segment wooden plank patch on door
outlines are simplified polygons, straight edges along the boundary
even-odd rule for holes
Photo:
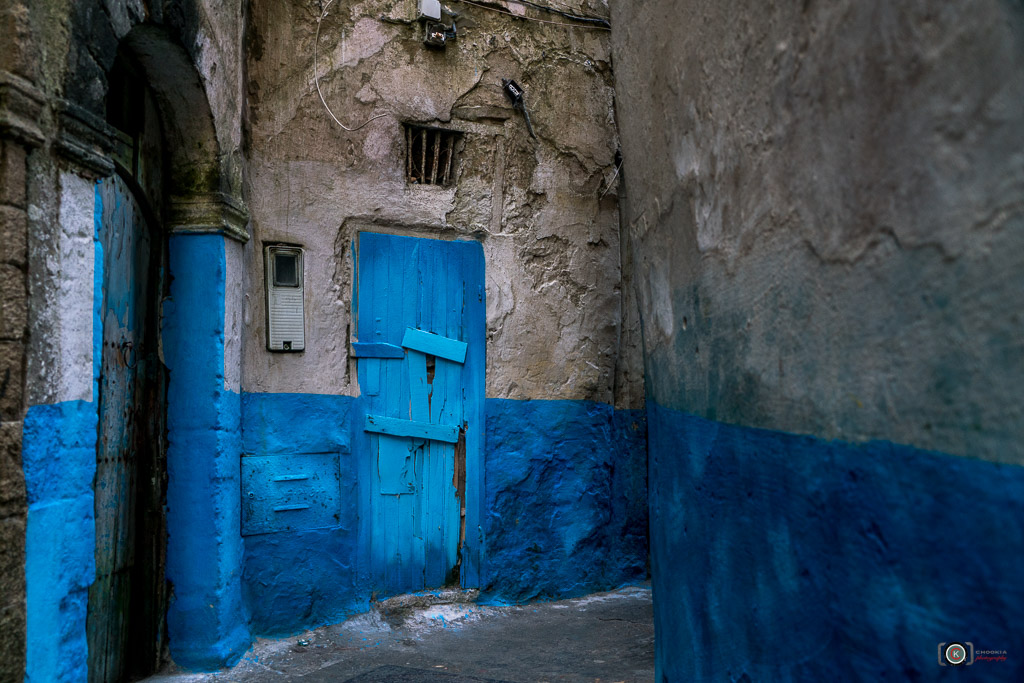
[[[371,415],[366,415],[365,431],[397,436],[424,438],[455,444],[458,440],[458,428],[450,425],[440,425],[417,421]]]
[[[459,363],[464,363],[467,351],[467,343],[413,328],[407,328],[401,346]]]

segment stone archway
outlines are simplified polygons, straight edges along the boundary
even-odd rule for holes
[[[82,175],[103,180],[114,176],[118,132],[103,121],[104,98],[96,95],[109,89],[109,71],[119,58],[130,61],[151,94],[160,120],[166,155],[156,221],[166,246],[165,277],[169,285],[159,298],[159,348],[166,371],[166,579],[168,587],[166,634],[172,659],[189,668],[216,668],[237,659],[251,642],[241,598],[239,512],[239,393],[226,382],[237,346],[226,354],[226,320],[233,314],[228,299],[230,273],[240,261],[249,216],[239,194],[239,172],[218,136],[218,123],[210,104],[214,82],[200,75],[194,43],[191,54],[180,41],[196,28],[187,24],[202,12],[198,2],[166,19],[185,26],[119,22],[117,17],[104,27],[110,33],[102,40],[96,37],[95,6],[85,2],[72,9],[74,27],[69,60],[66,94],[56,111],[59,130],[53,148]],[[97,64],[106,69],[101,77],[90,72]],[[83,45],[89,45],[89,59],[82,58]],[[91,82],[102,87],[82,87]]]
[[[231,359],[226,351],[229,312],[228,283],[233,261],[240,260],[241,246],[247,239],[247,212],[239,196],[232,191],[205,84],[189,54],[165,27],[139,24],[121,39],[120,49],[137,63],[159,109],[166,153],[162,224],[167,241],[167,266],[170,283],[161,307],[161,347],[169,378],[167,386],[166,517],[166,579],[171,589],[167,607],[167,631],[171,656],[178,664],[198,668],[215,668],[238,658],[251,641],[242,605],[240,570],[242,545],[239,528],[239,451],[235,444],[240,434],[240,396],[225,381]]]
[[[204,0],[169,3],[117,3],[88,0],[54,5],[11,0],[0,14],[16,23],[18,31],[0,66],[0,174],[4,187],[0,200],[6,240],[18,249],[4,262],[6,277],[23,291],[28,314],[0,325],[4,350],[0,375],[14,367],[0,400],[5,453],[19,446],[9,438],[13,423],[19,425],[24,494],[0,476],[0,497],[13,501],[10,518],[25,527],[24,561],[18,547],[3,556],[8,565],[26,567],[0,588],[6,615],[0,648],[7,656],[0,667],[4,680],[23,670],[29,681],[87,679],[87,602],[96,574],[96,465],[101,398],[98,386],[101,364],[102,243],[96,230],[96,182],[114,178],[118,135],[105,116],[110,71],[121,54],[135,63],[154,100],[169,152],[157,210],[151,220],[168,256],[160,266],[171,286],[160,293],[156,328],[161,358],[167,369],[167,580],[172,586],[166,614],[171,657],[190,668],[212,668],[237,658],[249,643],[240,587],[241,539],[238,530],[238,422],[237,337],[227,344],[226,321],[231,314],[228,287],[246,239],[247,214],[241,198],[241,42],[245,8],[227,9]],[[9,336],[21,344],[12,354]]]

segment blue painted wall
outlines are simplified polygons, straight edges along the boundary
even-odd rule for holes
[[[97,412],[95,402],[70,401],[52,405],[37,405],[29,408],[23,426],[23,461],[29,505],[26,538],[27,661],[26,680],[36,683],[86,680],[86,620],[89,586],[94,579],[95,522],[92,486],[96,460]]]
[[[348,616],[368,609],[371,591],[366,574],[359,505],[360,479],[351,443],[357,399],[343,396],[295,394],[242,393],[243,450],[245,455],[270,455],[304,453],[336,453],[339,461],[342,492],[339,524],[336,528],[281,532],[244,537],[244,595],[254,633],[261,635],[282,635],[342,620]]]
[[[617,411],[609,405],[583,401],[524,401],[489,399],[486,404],[486,464],[487,554],[484,586],[486,599],[518,602],[536,598],[558,598],[610,588],[629,581],[644,580],[647,575],[646,424],[643,411]]]
[[[577,595],[647,578],[646,422],[642,411],[617,411],[605,404],[577,401],[521,401],[490,399],[486,401],[486,498],[487,512],[484,600],[512,602]],[[342,487],[341,524],[336,528],[254,535],[245,537],[244,592],[254,634],[280,635],[326,624],[365,610],[382,588],[373,584],[366,550],[372,529],[363,481],[371,474],[359,454],[369,452],[362,426],[362,400],[321,394],[242,394],[243,452],[256,455],[314,452],[339,452]]]
[[[241,450],[241,395],[224,388],[225,237],[215,234],[174,234],[169,239],[170,270],[173,275],[170,300],[164,302],[162,330],[166,364],[169,370],[168,403],[168,453],[167,518],[168,540],[166,576],[172,587],[167,619],[171,654],[177,664],[190,668],[211,669],[235,662],[251,643],[242,597],[242,542],[240,534],[239,457]]]
[[[652,571],[654,579],[658,681],[742,680],[1024,680],[1024,469],[881,442],[857,445],[710,421],[649,403]],[[980,662],[954,671],[937,665],[937,645],[951,640],[972,641],[976,649],[1008,651],[1007,662]]]

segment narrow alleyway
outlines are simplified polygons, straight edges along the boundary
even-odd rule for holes
[[[474,596],[439,593],[395,598],[378,604],[376,609],[347,621],[281,640],[260,639],[233,669],[211,674],[192,674],[170,671],[148,679],[152,683],[201,683],[216,681],[274,682],[287,680],[360,683],[581,682],[642,682],[654,680],[654,636],[651,591],[645,585],[563,601],[516,606],[483,606],[465,600]]]

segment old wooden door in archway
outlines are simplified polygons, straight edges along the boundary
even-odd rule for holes
[[[89,590],[87,622],[89,680],[93,682],[121,681],[151,672],[159,660],[162,640],[164,524],[162,505],[163,481],[164,369],[157,352],[158,297],[160,292],[162,241],[145,216],[141,203],[123,179],[116,175],[99,182],[96,193],[98,248],[101,252],[102,285],[99,315],[102,333],[99,387],[99,427],[94,485],[96,525],[96,578]]]
[[[483,419],[484,365],[483,254],[479,244],[369,233],[359,234],[357,309],[357,341],[353,345],[366,412],[363,425],[370,445],[369,477],[370,557],[377,590],[389,594],[459,582],[466,528],[467,500],[472,506],[479,496]]]

